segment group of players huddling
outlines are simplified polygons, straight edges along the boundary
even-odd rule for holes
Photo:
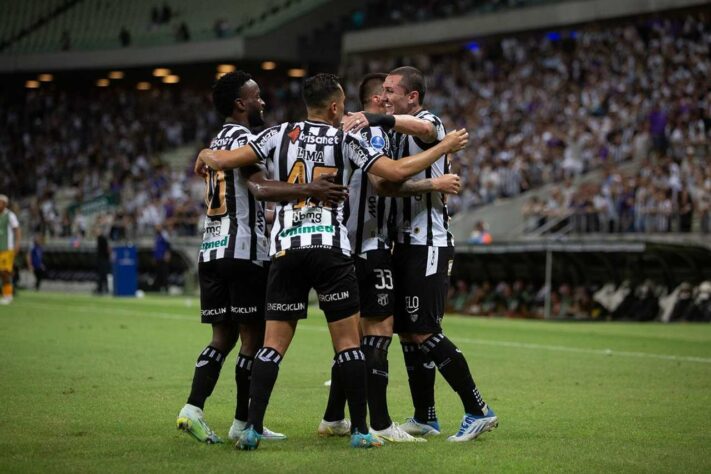
[[[465,147],[469,137],[464,129],[447,134],[440,119],[422,107],[426,90],[424,75],[413,67],[402,67],[385,74],[368,74],[361,82],[360,95],[363,111],[344,115],[345,94],[335,75],[320,73],[303,81],[303,96],[308,114],[305,121],[282,123],[253,136],[249,128],[263,125],[263,103],[257,83],[241,70],[219,78],[213,90],[214,107],[225,117],[224,126],[195,162],[195,171],[206,179],[207,216],[199,260],[202,322],[213,325],[212,341],[198,356],[190,395],[177,420],[178,428],[207,444],[222,442],[206,422],[202,410],[216,383],[225,359],[241,336],[242,342],[235,369],[237,401],[234,421],[228,435],[240,449],[256,449],[261,440],[283,440],[287,436],[265,428],[263,421],[282,360],[294,335],[298,320],[307,317],[308,292],[314,288],[327,321],[335,353],[327,408],[318,429],[319,436],[351,436],[351,447],[368,448],[388,442],[416,442],[440,433],[434,399],[435,366],[461,399],[465,413],[458,431],[447,439],[455,442],[471,440],[497,426],[498,418],[482,399],[462,353],[442,332],[441,324],[454,252],[445,195],[459,192],[459,177],[449,173],[448,155]],[[401,425],[393,422],[387,409],[388,351],[394,332],[400,337],[415,414]],[[267,211],[262,201],[277,202],[273,213]],[[266,235],[268,222],[273,221],[270,237]],[[347,402],[351,420],[344,418]],[[365,420],[369,409],[371,426]]]

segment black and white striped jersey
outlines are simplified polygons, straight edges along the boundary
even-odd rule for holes
[[[238,169],[220,171],[210,170],[206,182],[206,203],[207,207],[202,245],[200,249],[199,262],[205,262],[223,258],[232,258],[259,261],[268,260],[265,212],[263,203],[255,199],[248,189],[246,180]],[[212,141],[209,148],[217,150],[230,150],[246,145],[253,136],[246,127],[233,123],[225,123],[222,129]]]
[[[272,160],[273,179],[293,183],[308,183],[323,174],[335,174],[337,183],[348,185],[354,170],[361,167],[366,173],[372,163],[383,154],[361,138],[359,134],[346,134],[326,122],[308,121],[285,123],[265,130],[249,143],[262,160]],[[321,203],[310,199],[305,201],[282,202],[277,205],[275,222],[272,228],[269,254],[275,255],[285,250],[303,248],[334,248],[350,256],[350,246],[346,224],[347,219],[345,203]]]
[[[348,231],[352,253],[357,255],[370,250],[391,248],[388,236],[387,218],[390,206],[390,199],[378,196],[369,180],[367,174],[360,169],[356,169],[353,174],[349,186],[349,198],[346,211]],[[388,157],[392,156],[389,137],[381,127],[368,127],[360,130],[361,139],[382,154]]]
[[[454,245],[453,239],[449,229],[449,217],[444,194],[434,192],[416,196],[401,198],[393,198],[391,204],[391,217],[394,221],[397,242],[406,245],[424,245],[438,247],[449,247]],[[414,115],[421,119],[429,121],[435,125],[437,133],[437,140],[431,143],[426,143],[416,137],[395,132],[391,135],[391,145],[393,149],[394,159],[415,155],[435,145],[445,137],[446,131],[441,119],[424,109]],[[450,172],[450,165],[446,153],[429,167],[411,178],[415,180],[428,179],[442,175]]]

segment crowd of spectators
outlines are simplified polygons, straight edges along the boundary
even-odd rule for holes
[[[576,231],[686,231],[697,228],[708,231],[711,194],[709,155],[711,128],[711,97],[708,93],[711,70],[711,34],[707,14],[702,11],[687,16],[588,26],[556,36],[532,34],[489,40],[455,52],[407,57],[350,58],[343,69],[350,111],[361,108],[356,102],[358,81],[366,72],[386,71],[403,64],[413,64],[427,73],[429,88],[424,105],[443,118],[448,129],[464,127],[470,131],[471,146],[454,158],[452,170],[462,176],[464,192],[450,199],[452,214],[552,182],[562,183],[544,200],[532,198],[523,209],[527,228],[533,229],[552,217],[569,216]],[[113,88],[71,92],[45,88],[28,92],[22,104],[5,103],[0,109],[0,188],[16,197],[32,194],[36,197],[28,206],[33,229],[57,236],[89,232],[81,214],[71,215],[57,204],[60,189],[71,188],[70,202],[78,204],[104,194],[120,195],[120,209],[100,219],[120,236],[132,229],[148,232],[157,224],[170,223],[182,233],[195,233],[193,221],[200,213],[202,185],[191,178],[188,162],[184,168],[169,167],[157,158],[164,152],[185,144],[205,145],[221,124],[210,103],[209,91],[181,86],[143,91]],[[270,123],[303,116],[298,80],[262,85]],[[581,186],[574,184],[579,176],[598,167],[607,170],[601,182]],[[643,166],[631,175],[621,171],[618,165],[633,160]]]
[[[160,158],[164,153],[182,146],[194,146],[196,151],[208,143],[221,126],[221,120],[213,109],[209,89],[197,91],[184,87],[141,91],[117,88],[59,91],[53,88],[29,91],[22,103],[6,102],[0,109],[0,126],[4,131],[0,139],[0,190],[23,202],[20,210],[23,224],[31,231],[58,237],[91,237],[95,223],[117,239],[151,234],[156,225],[164,224],[176,235],[195,235],[203,212],[204,184],[192,175],[192,151],[179,164],[169,164]],[[281,81],[262,93],[269,107],[267,118],[273,124],[301,114],[300,87],[297,81]],[[102,197],[109,201],[108,210],[90,213],[74,212],[82,203],[90,203]]]
[[[416,23],[454,17],[476,12],[481,13],[489,13],[505,9],[554,2],[554,0],[417,0],[404,2],[395,0],[371,0],[361,7],[352,12],[350,19],[349,29],[358,30],[379,27],[395,26],[405,24]]]
[[[701,12],[678,18],[646,19],[614,24],[591,25],[554,35],[532,34],[472,43],[463,51],[405,57],[353,58],[344,69],[348,82],[348,97],[357,97],[358,79],[367,72],[386,71],[403,64],[411,64],[426,72],[429,84],[425,107],[442,117],[448,129],[465,126],[470,132],[472,146],[454,158],[453,168],[463,179],[463,194],[450,200],[452,211],[461,211],[549,183],[577,177],[593,169],[634,159],[641,164],[656,157],[682,160],[691,149],[693,158],[703,163],[708,161],[711,130],[711,98],[708,93],[711,64],[711,37],[707,13]]]
[[[555,186],[545,200],[534,196],[528,199],[523,208],[525,231],[532,232],[542,228],[550,219],[547,230],[556,231],[567,226],[573,233],[623,233],[634,232],[658,233],[677,232],[686,233],[698,231],[707,234],[711,232],[711,164],[708,157],[699,158],[690,147],[685,156],[678,160],[666,158],[639,168],[635,173],[627,174],[616,168],[604,172],[600,182],[575,187],[569,179],[561,186]]]

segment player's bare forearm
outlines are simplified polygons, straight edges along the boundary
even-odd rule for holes
[[[435,126],[432,122],[421,119],[411,115],[394,115],[395,120],[394,131],[410,135],[415,136],[426,143],[433,143],[437,138],[437,131]]]
[[[15,247],[14,249],[16,254],[20,252],[21,232],[20,228],[19,227],[15,229],[14,230]]]
[[[254,175],[248,180],[248,186],[250,191],[257,200],[275,202],[299,200],[308,198],[307,189],[304,184],[294,184],[267,179],[263,177],[254,177]]]
[[[203,162],[205,165],[214,170],[224,170],[233,169],[255,164],[260,160],[254,150],[249,146],[244,146],[233,150],[219,150],[203,149],[199,155],[198,160]]]
[[[336,202],[344,200],[347,196],[347,186],[336,183],[334,176],[322,176],[310,183],[289,183],[267,179],[263,171],[253,174],[249,177],[248,184],[250,190],[257,200],[278,202],[285,201],[304,200],[308,198],[313,198],[319,201],[328,202]]]
[[[400,183],[390,182],[380,177],[369,174],[369,178],[377,194],[383,197],[408,197],[415,196],[431,192],[435,190],[432,179],[416,180],[411,179]]]

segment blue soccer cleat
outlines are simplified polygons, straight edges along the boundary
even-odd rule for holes
[[[238,440],[235,447],[242,450],[253,450],[257,449],[259,445],[262,438],[262,435],[256,432],[256,431],[253,427],[249,427],[243,431]]]
[[[356,448],[360,448],[365,449],[375,447],[383,447],[383,442],[378,437],[371,434],[362,434],[357,431],[351,435],[351,439],[350,443],[351,447]]]
[[[493,410],[487,407],[485,415],[476,416],[476,415],[465,414],[463,418],[458,432],[454,435],[448,437],[447,440],[451,442],[462,442],[476,439],[480,435],[488,431],[491,431],[498,426],[498,419]]]

